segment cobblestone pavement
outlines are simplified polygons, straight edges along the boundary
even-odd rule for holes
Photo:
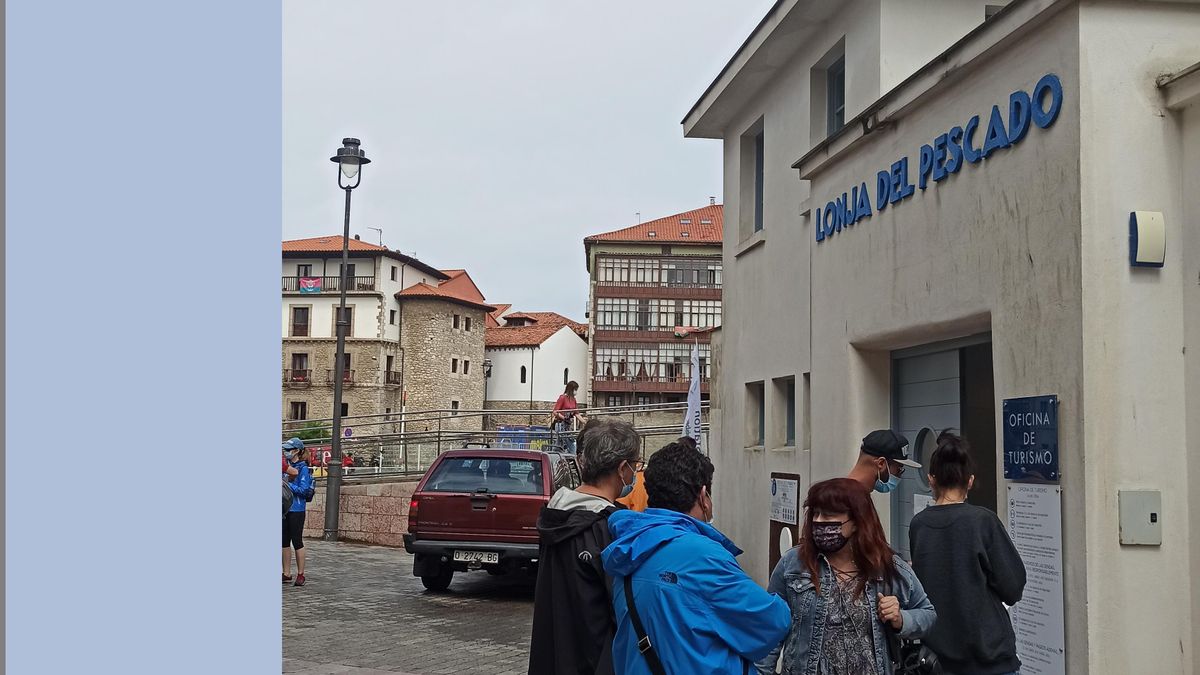
[[[401,549],[306,540],[308,554],[305,587],[283,586],[283,672],[301,675],[444,674],[526,674],[532,613],[533,577],[522,576],[493,577],[482,571],[456,574],[449,591],[439,594],[426,591],[418,578],[412,576],[412,557]]]

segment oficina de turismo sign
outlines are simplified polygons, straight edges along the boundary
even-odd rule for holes
[[[1009,95],[1007,121],[998,104],[993,106],[985,129],[981,129],[981,117],[975,114],[963,126],[955,126],[918,149],[917,186],[911,183],[909,177],[910,162],[907,156],[899,159],[886,170],[880,170],[875,177],[875,198],[873,203],[866,180],[816,210],[815,239],[820,242],[872,215],[873,209],[880,212],[913,196],[918,186],[923,192],[931,181],[937,183],[958,172],[967,164],[976,164],[991,157],[995,152],[1014,146],[1024,140],[1032,125],[1045,130],[1055,122],[1061,109],[1064,94],[1059,78],[1053,74],[1047,74],[1038,81],[1031,93],[1020,89]],[[978,145],[978,134],[982,134],[982,146]]]

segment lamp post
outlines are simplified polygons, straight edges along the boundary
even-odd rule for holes
[[[483,409],[486,410],[487,395],[488,389],[488,381],[492,374],[492,368],[493,364],[491,360],[485,358],[482,363],[484,378],[484,392]],[[486,433],[488,418],[486,412],[484,412],[482,420],[483,429]]]
[[[345,191],[345,208],[342,259],[339,277],[339,292],[340,296],[336,321],[336,348],[334,374],[334,391],[331,459],[328,470],[323,539],[329,541],[337,541],[340,504],[340,492],[342,473],[342,412],[342,398],[345,373],[345,339],[349,326],[346,313],[346,294],[350,280],[347,275],[348,269],[348,243],[350,236],[350,219],[351,191],[361,183],[361,167],[370,162],[360,148],[360,140],[355,138],[343,138],[343,145],[330,160],[338,164],[338,186]]]

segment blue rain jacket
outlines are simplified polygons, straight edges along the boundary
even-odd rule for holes
[[[289,512],[304,512],[306,509],[306,502],[304,498],[304,494],[313,484],[313,477],[310,469],[305,461],[291,463],[300,472],[291,480],[289,484],[295,495],[292,505]],[[285,474],[283,476],[285,480],[289,477]]]
[[[712,526],[685,514],[651,507],[645,511],[620,510],[610,516],[607,524],[614,540],[602,553],[604,568],[613,578],[612,591],[617,629],[613,644],[613,663],[616,674],[650,674],[649,666],[636,646],[637,638],[628,612],[623,584],[625,576],[630,576],[637,609],[650,640],[668,673],[741,674],[749,663],[765,657],[788,633],[791,616],[785,599],[768,593],[743,572],[734,557],[743,552]]]

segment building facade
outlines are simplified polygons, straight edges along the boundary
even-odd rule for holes
[[[588,365],[592,406],[647,405],[685,400],[691,377],[690,356],[693,341],[699,342],[702,397],[707,398],[712,364],[707,331],[722,324],[722,273],[721,240],[723,206],[715,204],[584,239],[589,282],[589,346]]]
[[[683,120],[685,136],[723,141],[727,219],[724,231],[725,310],[719,383],[716,523],[746,550],[741,564],[765,583],[778,529],[769,519],[773,476],[796,476],[802,496],[811,482],[847,474],[866,431],[891,426],[906,434],[919,461],[927,461],[923,430],[960,429],[972,444],[978,469],[971,501],[996,511],[1006,523],[1021,491],[1034,484],[1018,473],[1020,439],[1005,435],[1028,417],[1015,414],[1027,397],[1055,397],[1053,442],[1040,446],[1057,464],[1039,475],[1061,526],[1049,540],[1062,548],[1058,572],[1031,565],[1026,594],[1062,603],[1061,616],[1049,609],[1043,639],[1062,626],[1062,653],[1022,654],[1030,672],[1109,673],[1194,673],[1200,665],[1200,586],[1191,580],[1200,561],[1200,374],[1200,228],[1200,6],[1194,3],[1021,0],[1013,3],[780,0]],[[907,523],[930,497],[920,472],[908,471],[898,492],[875,498],[894,548],[907,550]],[[1161,528],[1161,543],[1130,541],[1127,528],[1140,518]],[[1125,512],[1136,492],[1162,499],[1160,510]],[[1166,240],[1157,261],[1142,249]],[[1056,601],[1042,582],[1062,584]]]
[[[546,411],[551,409],[569,381],[575,381],[581,386],[576,395],[581,406],[587,406],[587,326],[552,312],[512,312],[501,315],[497,326],[486,329],[487,386],[485,408],[510,411],[529,410],[528,414],[487,416],[489,425],[528,424],[545,425],[549,419]]]
[[[350,243],[347,298],[350,326],[346,341],[347,362],[343,382],[342,416],[397,415],[403,410],[427,410],[480,409],[483,402],[484,331],[487,314],[493,310],[464,270],[439,270],[408,255],[353,239]],[[330,419],[332,415],[336,338],[335,316],[339,301],[342,237],[332,236],[283,242],[282,296],[283,342],[282,346],[283,420]],[[482,420],[473,416],[451,426],[478,429]]]

